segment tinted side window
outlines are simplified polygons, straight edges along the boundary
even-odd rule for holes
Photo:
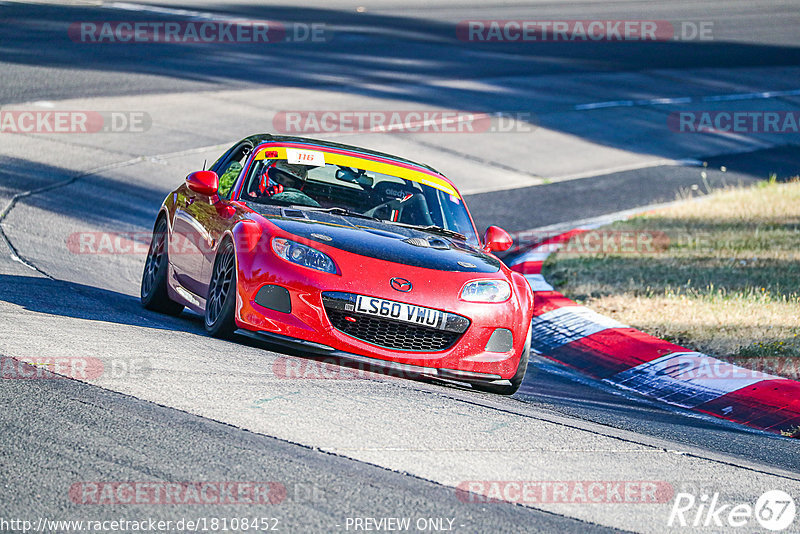
[[[240,175],[246,159],[254,147],[249,143],[244,143],[235,147],[218,160],[212,168],[219,175],[219,196],[223,198],[230,198],[230,195]]]

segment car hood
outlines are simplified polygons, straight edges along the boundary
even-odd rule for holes
[[[500,271],[500,261],[461,240],[379,221],[293,208],[286,208],[246,202],[248,207],[285,232],[338,249],[368,257],[416,267],[458,272],[493,273]]]

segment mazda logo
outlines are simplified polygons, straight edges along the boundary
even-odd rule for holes
[[[395,277],[390,280],[390,284],[392,288],[398,291],[403,292],[410,292],[412,288],[412,285],[410,281],[403,278]]]

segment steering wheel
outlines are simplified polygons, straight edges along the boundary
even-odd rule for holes
[[[397,198],[387,201],[364,212],[365,215],[382,219],[397,221],[410,224],[423,225],[432,225],[433,223],[429,213],[427,203],[423,194],[419,193],[410,194],[401,199]],[[381,216],[384,209],[386,212],[386,216]],[[397,212],[395,217],[393,212]]]
[[[298,189],[286,187],[282,192],[270,196],[269,198],[284,202],[303,206],[314,207],[321,207],[317,201]]]

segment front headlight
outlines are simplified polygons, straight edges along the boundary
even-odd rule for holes
[[[511,294],[511,289],[508,282],[500,280],[478,280],[466,284],[461,292],[461,299],[470,302],[502,302],[508,300]]]
[[[272,248],[275,253],[282,258],[295,264],[333,274],[337,273],[336,265],[330,257],[322,252],[310,247],[287,239],[279,238],[272,239]]]

